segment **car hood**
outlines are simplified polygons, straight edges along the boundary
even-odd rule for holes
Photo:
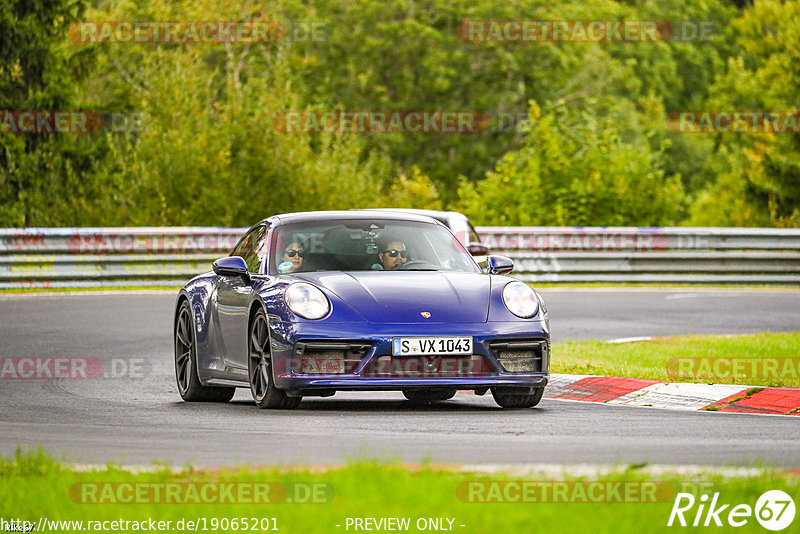
[[[431,271],[401,271],[397,272],[379,271],[353,272],[328,271],[300,274],[295,276],[324,288],[331,292],[371,323],[432,323],[436,322],[459,323],[487,322],[490,294],[490,277],[484,274]],[[423,312],[429,313],[429,317],[422,316]]]

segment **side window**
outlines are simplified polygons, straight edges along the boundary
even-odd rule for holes
[[[260,268],[260,264],[263,257],[258,254],[264,250],[263,245],[266,235],[266,226],[260,226],[250,231],[235,247],[231,255],[236,256],[241,256],[245,261],[251,273],[258,273]]]

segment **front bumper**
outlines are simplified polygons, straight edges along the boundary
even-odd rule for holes
[[[322,394],[337,390],[396,390],[430,388],[480,390],[496,386],[530,388],[544,387],[549,380],[550,338],[544,321],[494,322],[458,324],[435,323],[419,324],[362,324],[314,322],[281,322],[272,317],[271,321],[273,376],[277,387],[293,394],[314,393]],[[407,336],[466,336],[473,336],[473,355],[460,358],[471,358],[471,362],[454,364],[456,357],[416,357],[424,367],[415,367],[410,371],[402,365],[385,364],[392,353],[392,338]],[[363,347],[363,351],[345,356],[349,363],[332,374],[320,366],[319,372],[309,371],[301,361],[303,346],[319,347],[336,344]],[[540,346],[542,362],[534,371],[508,372],[498,356],[498,347],[521,341]],[[397,361],[403,361],[401,357],[395,357]]]

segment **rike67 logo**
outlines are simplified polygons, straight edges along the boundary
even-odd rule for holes
[[[779,490],[770,490],[760,495],[753,508],[748,504],[735,504],[725,503],[720,500],[720,492],[715,492],[709,501],[709,494],[702,494],[698,500],[692,493],[677,493],[667,526],[722,526],[741,527],[745,525],[754,517],[759,524],[766,529],[773,531],[779,531],[785,529],[793,522],[796,510],[794,500],[786,493]]]

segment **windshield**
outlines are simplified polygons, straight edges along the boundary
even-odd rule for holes
[[[380,219],[370,220],[350,220],[318,221],[281,225],[275,232],[270,253],[269,271],[272,275],[332,270],[351,271],[439,271],[480,272],[479,268],[462,244],[445,228],[439,224]]]

